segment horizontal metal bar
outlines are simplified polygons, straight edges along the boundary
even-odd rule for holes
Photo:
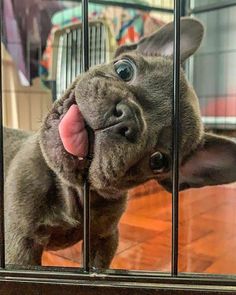
[[[60,283],[66,282],[70,283],[74,281],[83,282],[89,284],[97,284],[101,282],[105,284],[113,284],[117,282],[121,284],[124,283],[133,285],[135,283],[146,284],[147,287],[150,284],[170,284],[182,286],[183,285],[187,285],[192,287],[197,286],[212,286],[212,288],[230,287],[234,290],[236,290],[236,276],[222,275],[199,274],[189,273],[181,273],[176,277],[172,277],[166,273],[164,274],[151,272],[133,271],[111,270],[100,273],[89,273],[91,274],[83,273],[83,269],[73,268],[64,268],[46,267],[30,268],[25,269],[10,269],[0,270],[0,282],[10,280],[15,281],[19,280],[49,282],[54,280]]]
[[[221,288],[214,288],[206,286],[189,286],[163,285],[153,284],[149,285],[143,284],[131,284],[129,283],[125,284],[121,283],[107,284],[106,282],[97,284],[98,283],[89,284],[86,282],[80,282],[76,281],[72,282],[66,282],[64,281],[60,282],[56,281],[44,282],[39,282],[33,281],[29,282],[22,280],[18,281],[14,281],[6,280],[0,286],[1,295],[18,294],[20,289],[21,294],[26,294],[37,295],[42,294],[47,295],[58,294],[58,289],[61,295],[78,295],[76,294],[90,295],[94,294],[99,295],[128,295],[132,294],[139,295],[164,295],[168,294],[183,295],[194,295],[198,294],[217,295],[221,295],[225,294],[230,295],[235,295],[235,290],[229,287]]]
[[[163,13],[168,13],[172,14],[174,10],[172,9],[155,6],[150,6],[143,4],[134,3],[124,2],[118,2],[110,0],[90,0],[89,2],[91,3],[103,5],[112,6],[116,6],[125,8],[141,10],[146,11],[155,11]],[[81,0],[69,0],[71,2],[81,3]]]
[[[209,12],[222,9],[227,8],[234,6],[236,6],[236,0],[225,0],[218,3],[206,5],[201,6],[196,8],[190,9],[189,14],[197,14],[202,13]]]

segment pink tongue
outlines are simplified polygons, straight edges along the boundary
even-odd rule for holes
[[[67,112],[61,121],[59,125],[59,133],[64,147],[67,152],[75,156],[82,157],[86,157],[88,152],[88,134],[85,128],[84,120],[82,115],[77,105],[72,105]]]

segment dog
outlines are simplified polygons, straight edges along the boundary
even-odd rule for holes
[[[6,263],[18,265],[40,265],[43,249],[57,250],[70,246],[83,239],[83,182],[87,172],[91,188],[91,234],[90,267],[105,269],[109,267],[117,248],[119,236],[118,231],[118,223],[126,207],[126,191],[153,178],[167,190],[171,190],[171,168],[173,64],[173,49],[174,27],[173,22],[166,25],[152,35],[145,37],[135,44],[120,46],[115,53],[114,60],[110,63],[93,67],[87,72],[79,76],[61,98],[55,102],[42,124],[39,132],[31,133],[5,128],[4,133],[5,174],[5,223]],[[200,114],[198,99],[192,87],[186,79],[183,69],[180,70],[180,98],[179,185],[180,189],[227,183],[236,181],[236,145],[232,140],[204,132]],[[190,18],[181,18],[181,36],[180,55],[182,64],[199,48],[204,34],[204,27],[198,20]],[[91,162],[86,158],[90,147],[94,153]]]

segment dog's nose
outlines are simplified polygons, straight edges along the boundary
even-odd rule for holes
[[[130,106],[124,103],[118,103],[115,108],[114,111],[114,116],[119,119],[120,122],[113,126],[111,131],[122,136],[126,138],[128,141],[133,142],[137,139],[137,137],[139,130],[135,114],[132,110]]]
[[[121,119],[126,119],[124,120],[132,118],[133,114],[132,110],[130,106],[124,103],[121,102],[119,103],[115,106],[114,112],[114,116]]]

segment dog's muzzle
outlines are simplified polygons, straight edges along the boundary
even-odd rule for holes
[[[128,141],[131,142],[135,142],[138,137],[139,133],[142,132],[142,127],[137,116],[136,112],[132,109],[132,105],[131,105],[126,102],[122,101],[115,105],[113,110],[110,115],[109,120],[108,118],[109,123],[103,128],[95,130],[96,131],[108,131],[114,135],[119,136],[124,138]]]

